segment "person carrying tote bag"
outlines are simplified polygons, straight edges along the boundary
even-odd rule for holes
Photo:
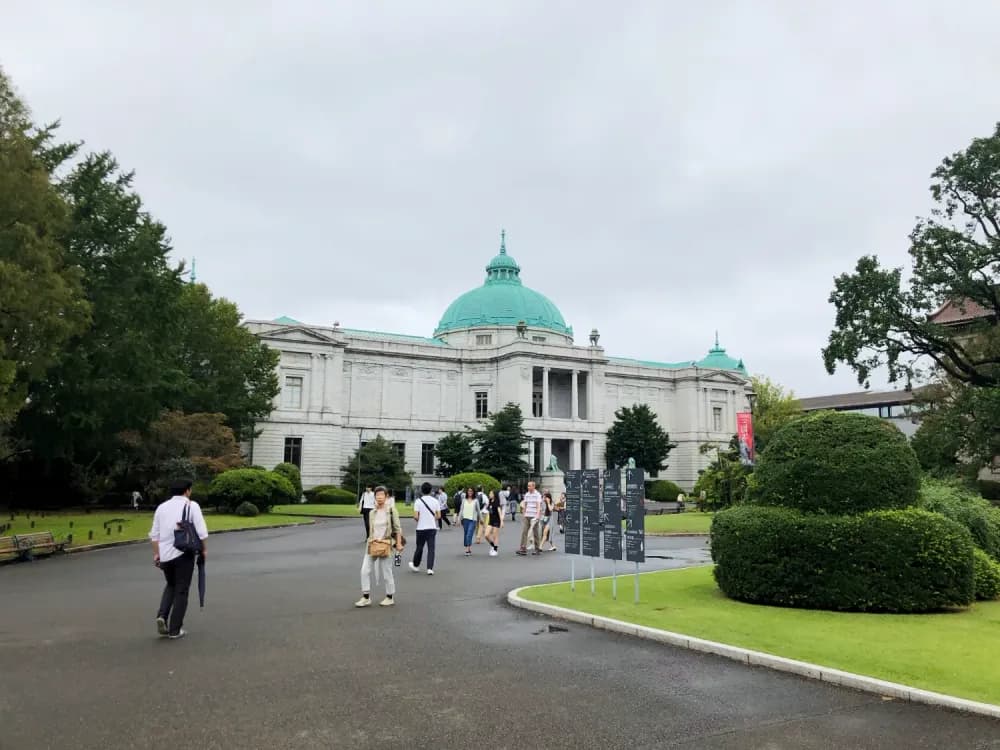
[[[362,597],[355,604],[356,608],[371,606],[372,577],[374,572],[376,586],[384,579],[386,596],[380,603],[381,606],[392,606],[394,602],[395,584],[393,572],[393,548],[398,552],[402,552],[404,544],[399,516],[395,506],[390,506],[387,501],[388,494],[385,487],[380,486],[375,488],[375,505],[369,516],[370,527],[361,568],[361,585]]]

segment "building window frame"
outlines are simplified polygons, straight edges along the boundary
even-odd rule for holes
[[[282,407],[292,409],[302,409],[302,400],[305,384],[305,376],[297,374],[284,374],[282,394]]]
[[[477,346],[492,346],[492,334],[475,334],[475,342]]]
[[[718,433],[723,431],[723,408],[720,406],[713,406],[712,416],[713,420],[713,431]]]
[[[435,443],[422,443],[421,448],[421,474],[425,476],[433,475],[434,471],[435,455],[434,451],[435,447]]]
[[[487,419],[489,415],[489,391],[474,391],[474,399],[475,419]]]
[[[284,443],[283,462],[294,464],[301,470],[302,466],[302,460],[303,438],[298,436],[284,437]]]
[[[405,467],[405,450],[406,446],[405,442],[396,441],[391,443],[392,449],[396,454],[404,463],[404,469]]]

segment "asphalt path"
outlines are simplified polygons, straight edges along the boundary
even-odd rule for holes
[[[347,520],[294,528],[221,535],[211,539],[207,606],[189,609],[187,638],[173,642],[156,638],[153,621],[162,583],[147,546],[132,546],[0,567],[0,748],[187,748],[231,750],[249,748],[518,748],[629,748],[1000,748],[1000,723],[860,693],[711,656],[572,625],[564,632],[549,632],[549,620],[506,606],[505,593],[514,586],[569,578],[569,559],[560,552],[525,558],[513,556],[515,531],[507,526],[501,556],[489,559],[485,543],[465,559],[458,529],[441,532],[435,577],[397,568],[397,606],[355,609],[363,544],[360,521]],[[694,564],[708,557],[703,539],[649,539],[650,552],[671,558],[652,562],[643,569]],[[589,564],[581,558],[576,569],[585,574]],[[609,572],[608,563],[598,562],[598,574]]]

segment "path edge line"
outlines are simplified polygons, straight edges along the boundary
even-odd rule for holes
[[[636,624],[549,604],[527,600],[519,595],[521,591],[532,586],[525,586],[508,591],[507,600],[511,606],[562,620],[704,653],[714,654],[752,666],[759,666],[873,694],[891,697],[909,702],[941,707],[960,712],[1000,719],[1000,705],[978,702],[866,676],[673,632]]]

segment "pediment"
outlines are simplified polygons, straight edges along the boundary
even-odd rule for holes
[[[710,375],[701,378],[702,382],[709,383],[715,383],[727,385],[738,385],[742,386],[749,382],[749,378],[743,377],[731,372],[725,371],[718,371]]]
[[[269,339],[276,339],[286,342],[310,343],[315,344],[319,343],[326,344],[336,343],[334,339],[307,327],[301,326],[288,326],[259,333],[262,338]]]

